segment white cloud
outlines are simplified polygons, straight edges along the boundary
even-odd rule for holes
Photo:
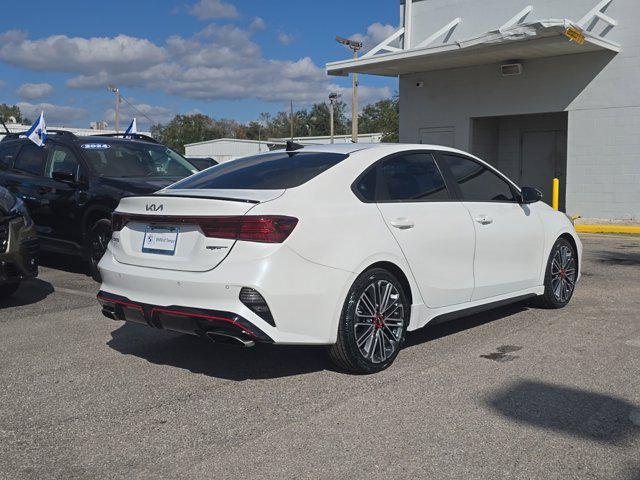
[[[258,99],[263,101],[282,102],[292,100],[298,103],[325,101],[328,94],[335,89],[322,66],[317,66],[309,56],[295,60],[277,60],[266,58],[252,38],[253,31],[229,24],[221,25],[213,23],[191,37],[171,36],[162,44],[157,44],[145,39],[120,35],[112,38],[72,38],[60,35],[39,39],[30,39],[22,32],[10,32],[0,35],[0,60],[34,70],[63,71],[74,74],[64,84],[73,89],[102,89],[111,82],[122,88],[134,87],[192,99],[211,101],[216,100]],[[372,98],[390,92],[370,89]],[[364,102],[369,94],[363,85],[362,96]],[[370,34],[377,34],[377,28],[370,28]],[[43,48],[45,54],[37,53]]]
[[[54,35],[38,40],[29,40],[23,32],[11,31],[0,35],[0,59],[10,64],[32,70],[74,72],[86,74],[94,74],[103,70],[115,72],[137,71],[158,63],[166,58],[165,50],[148,40],[122,35],[118,35],[112,38],[104,37],[81,38],[62,35]]]
[[[235,6],[220,0],[201,0],[188,8],[189,13],[201,20],[206,20],[220,18],[237,18],[239,15]]]
[[[249,29],[253,32],[266,29],[266,22],[260,17],[256,17],[252,22],[249,27]]]
[[[392,92],[390,88],[386,86],[384,87],[372,87],[364,85],[361,85],[358,90],[359,111],[361,111],[364,106],[378,101],[383,99],[387,99],[392,96]],[[347,106],[346,112],[349,116],[351,114],[352,98],[352,92],[351,88],[338,86],[339,85],[332,85],[332,90],[340,95]]]
[[[48,96],[52,94],[54,90],[53,86],[48,83],[26,83],[21,85],[16,92],[21,98],[28,100],[35,100],[43,98]]]
[[[277,37],[279,42],[283,45],[290,45],[295,39],[295,38],[293,34],[288,34],[283,32],[279,32]]]
[[[382,24],[377,22],[368,26],[366,34],[357,33],[351,36],[350,38],[363,43],[363,51],[367,51],[370,50],[395,33],[399,28],[389,24]]]
[[[32,120],[39,116],[41,111],[44,111],[45,119],[48,125],[62,126],[71,124],[86,117],[87,113],[84,109],[75,107],[56,105],[48,103],[41,103],[35,104],[27,102],[16,103],[22,114]]]
[[[157,123],[166,123],[173,118],[174,112],[169,108],[131,101],[133,108],[126,103],[122,103],[119,110],[120,126],[121,129],[125,128],[135,116],[139,128],[149,129],[152,124]],[[110,125],[114,126],[115,116],[114,108],[109,108],[104,112],[103,119]]]

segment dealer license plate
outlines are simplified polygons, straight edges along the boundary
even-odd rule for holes
[[[151,253],[171,256],[175,254],[179,233],[179,228],[175,227],[154,227],[150,226],[146,228],[142,248],[142,253]]]

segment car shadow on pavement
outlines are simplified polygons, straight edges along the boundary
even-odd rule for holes
[[[517,314],[529,309],[529,303],[525,301],[478,313],[457,319],[446,321],[442,323],[430,324],[418,330],[408,333],[405,348],[414,346],[451,335]]]
[[[624,445],[640,434],[640,427],[633,423],[632,418],[638,407],[624,400],[612,396],[580,389],[533,380],[520,380],[489,394],[483,401],[486,406],[504,416],[520,424],[544,429],[610,445]]]
[[[90,277],[89,269],[86,261],[79,256],[70,255],[47,252],[41,252],[39,259],[39,264],[44,267],[65,271],[71,273],[82,274]]]
[[[323,347],[258,345],[251,348],[245,348],[222,344],[217,344],[198,337],[154,329],[141,325],[125,323],[111,333],[112,339],[106,343],[111,348],[125,355],[133,355],[159,365],[167,365],[218,378],[239,381],[251,379],[269,379],[303,374],[332,369]]]
[[[54,292],[53,286],[48,282],[35,278],[24,280],[15,294],[8,298],[0,299],[0,310],[5,308],[25,306],[37,303],[45,299],[46,297]]]

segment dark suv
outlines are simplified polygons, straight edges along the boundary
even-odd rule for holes
[[[44,147],[39,147],[19,134],[8,134],[0,143],[0,184],[24,201],[35,223],[42,250],[81,255],[89,261],[93,277],[99,281],[97,265],[111,238],[111,215],[122,197],[149,194],[196,172],[196,168],[179,154],[147,136],[136,134],[126,138],[121,135],[100,135],[79,137],[70,132],[50,129]]]

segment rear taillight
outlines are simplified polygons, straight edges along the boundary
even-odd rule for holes
[[[112,216],[112,230],[113,232],[117,232],[121,231],[124,226],[128,223],[128,217],[122,213],[114,212]]]
[[[241,217],[213,217],[204,219],[199,224],[205,236],[215,238],[225,238],[265,243],[282,243],[292,232],[298,222],[296,218],[280,216],[243,216]]]
[[[198,225],[206,237],[219,238],[266,243],[282,243],[291,234],[298,222],[297,218],[282,216],[230,216],[208,217],[184,217],[133,215],[114,212],[112,219],[112,228],[114,232],[121,231],[126,224],[133,221],[142,223],[175,225],[186,224]]]

